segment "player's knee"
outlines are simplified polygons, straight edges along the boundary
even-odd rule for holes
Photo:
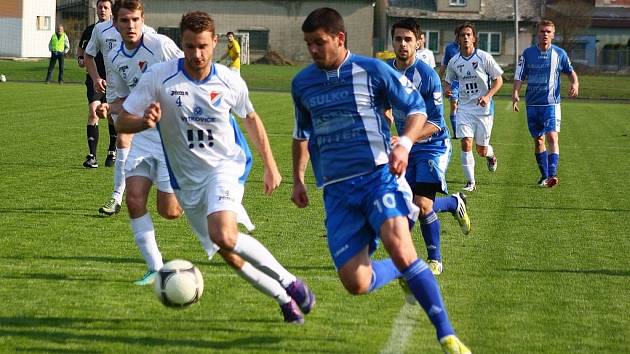
[[[183,214],[183,210],[178,205],[176,206],[161,206],[163,207],[158,206],[158,211],[159,215],[168,220],[173,220],[178,218]]]
[[[213,242],[223,250],[233,251],[236,245],[236,236],[231,234],[231,233],[220,230],[210,232],[210,237]]]
[[[360,279],[346,279],[342,278],[341,280],[343,285],[347,292],[353,295],[363,295],[368,293],[370,285],[370,281],[360,281]]]
[[[146,208],[146,200],[143,196],[128,192],[126,195],[125,200],[129,213],[132,218],[138,217],[146,214],[147,209]]]

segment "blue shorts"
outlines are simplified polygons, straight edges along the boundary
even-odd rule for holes
[[[532,137],[536,138],[551,132],[559,132],[561,123],[561,113],[560,104],[554,104],[556,105],[540,106],[527,106],[528,129]]]
[[[389,171],[388,166],[384,165],[371,173],[332,184],[324,187],[324,201],[328,246],[336,268],[338,269],[368,246],[370,254],[376,250],[377,241],[381,225],[388,219],[409,214],[410,210],[408,203],[410,196],[405,197],[405,193],[394,176]]]
[[[452,149],[450,139],[446,139],[438,143],[433,143],[430,149],[418,149],[415,144],[409,156],[409,161],[405,176],[408,183],[412,188],[419,183],[426,183],[438,185],[437,192],[448,194],[447,184],[445,176],[450,160]]]

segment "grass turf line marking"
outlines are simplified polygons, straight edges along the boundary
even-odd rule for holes
[[[415,326],[417,326],[418,318],[421,314],[420,311],[420,307],[417,303],[413,305],[404,302],[399,312],[392,325],[392,329],[388,340],[384,347],[380,350],[379,354],[396,354],[403,353]]]

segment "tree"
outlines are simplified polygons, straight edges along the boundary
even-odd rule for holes
[[[557,36],[561,47],[570,53],[575,46],[576,42],[576,37],[586,29],[590,27],[592,19],[593,0],[559,0],[557,1],[549,1],[545,9],[545,13],[544,18],[548,19],[554,22]]]

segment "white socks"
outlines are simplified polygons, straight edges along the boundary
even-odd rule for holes
[[[125,165],[129,152],[130,148],[116,148],[116,159],[114,167],[114,190],[112,196],[119,204],[121,204],[126,184],[125,181],[125,175],[124,171]]]
[[[131,228],[134,234],[134,240],[144,259],[147,264],[148,269],[154,271],[161,269],[163,265],[162,257],[157,245],[154,228],[150,214],[148,213],[136,219],[130,219]]]
[[[461,159],[463,174],[467,182],[475,182],[474,172],[475,164],[474,156],[472,151],[467,152],[461,151]]]
[[[242,268],[235,270],[237,274],[251,284],[256,289],[277,301],[280,306],[291,301],[291,298],[281,284],[256,268],[246,261]]]
[[[248,235],[243,233],[239,233],[235,246],[233,251],[256,268],[275,280],[281,284],[283,288],[287,288],[292,282],[296,280],[296,277],[287,271],[275,258],[259,241]]]

